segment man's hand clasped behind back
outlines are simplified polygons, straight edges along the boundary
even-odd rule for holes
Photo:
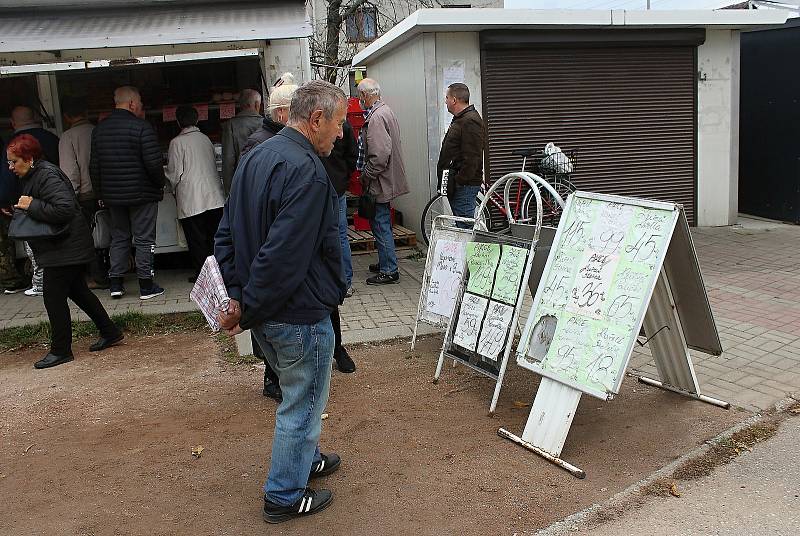
[[[233,336],[243,332],[242,328],[238,325],[241,318],[241,308],[239,303],[237,300],[231,299],[226,310],[221,310],[218,314],[218,319],[222,328],[228,335]]]

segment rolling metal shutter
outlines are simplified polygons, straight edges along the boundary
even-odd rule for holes
[[[696,201],[696,45],[671,46],[591,45],[584,43],[508,46],[494,46],[484,41],[482,48],[482,86],[484,111],[488,130],[487,170],[491,181],[520,168],[521,158],[510,154],[514,148],[531,147],[541,150],[550,140],[563,149],[575,149],[578,153],[573,182],[577,188],[589,191],[633,196],[683,203],[690,224],[695,225]]]

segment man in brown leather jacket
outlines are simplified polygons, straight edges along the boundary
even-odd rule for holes
[[[447,193],[454,215],[473,218],[476,207],[476,196],[483,181],[483,151],[485,136],[484,124],[480,115],[469,102],[470,94],[468,87],[461,83],[454,83],[448,87],[445,98],[448,111],[454,116],[443,141],[437,166],[438,174],[440,182],[444,170],[448,170],[448,188]]]

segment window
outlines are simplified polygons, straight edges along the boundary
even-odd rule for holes
[[[373,6],[363,6],[346,18],[346,37],[348,42],[366,42],[373,41],[377,36],[377,9]]]

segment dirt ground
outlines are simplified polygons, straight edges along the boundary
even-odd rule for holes
[[[407,341],[352,348],[351,353],[359,368],[353,376],[334,372],[327,419],[323,424],[322,447],[342,455],[342,469],[319,483],[334,490],[334,504],[322,514],[273,526],[261,521],[261,486],[267,472],[276,403],[261,396],[262,371],[253,365],[230,365],[221,359],[217,343],[208,334],[191,332],[181,334],[128,338],[125,345],[95,355],[87,352],[88,339],[75,344],[76,361],[53,369],[35,372],[31,364],[43,354],[40,349],[0,355],[0,533],[4,535],[243,535],[247,534],[418,535],[510,534],[534,530],[613,495],[747,416],[740,411],[727,411],[627,380],[618,399],[605,403],[584,394],[562,456],[588,473],[582,481],[495,434],[499,426],[521,434],[529,409],[513,402],[531,403],[539,379],[511,362],[495,417],[486,416],[494,383],[464,368],[446,366],[438,386],[431,383],[441,339],[425,339],[412,354]],[[200,459],[192,458],[192,446],[204,446]]]

